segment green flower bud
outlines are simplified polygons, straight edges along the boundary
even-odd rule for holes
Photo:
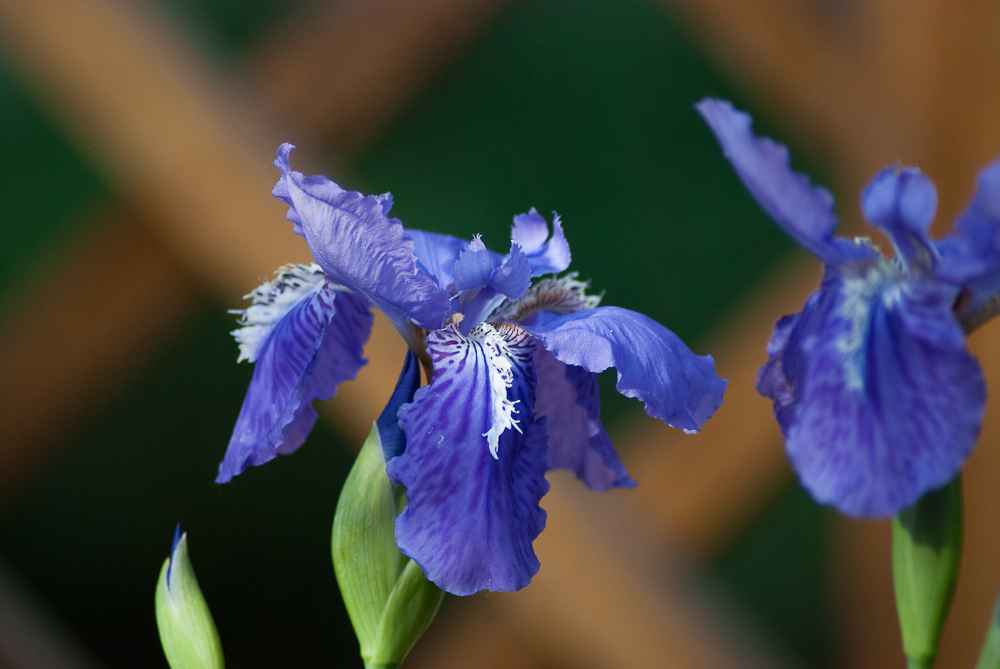
[[[912,668],[931,667],[937,654],[939,640],[951,602],[959,568],[962,538],[962,502],[960,478],[956,478],[943,489],[928,493],[912,506],[902,511],[893,521],[893,571],[897,608],[903,640],[903,647]]]
[[[334,519],[331,545],[334,567],[344,602],[356,633],[366,667],[396,667],[433,620],[444,593],[425,578],[418,565],[402,555],[395,543],[394,527],[397,510],[393,487],[385,472],[385,462],[378,430],[374,425],[343,487]]]
[[[171,669],[222,669],[224,665],[221,643],[210,612],[204,599],[188,556],[186,533],[182,535],[178,526],[170,556],[163,564],[156,589],[155,604],[157,623],[161,644]]]

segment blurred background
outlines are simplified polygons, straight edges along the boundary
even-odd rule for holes
[[[385,403],[403,358],[403,344],[381,319],[367,350],[371,365],[321,409],[323,420],[302,449],[221,486],[212,483],[251,375],[229,334],[244,295],[284,263],[309,259],[270,192],[278,174],[270,165],[280,141],[297,143],[292,165],[307,174],[322,172],[349,189],[395,195],[394,214],[409,226],[507,245],[511,217],[532,207],[562,215],[577,269],[610,303],[642,311],[674,330],[698,353],[712,353],[729,385],[726,404],[696,437],[658,425],[604,379],[604,420],[639,488],[597,495],[560,472],[551,474],[547,528],[535,545],[543,566],[532,586],[520,592],[449,599],[406,667],[903,667],[892,597],[887,523],[847,521],[810,501],[789,472],[769,405],[752,388],[775,319],[799,308],[818,281],[820,267],[789,242],[747,196],[691,105],[706,95],[725,97],[754,114],[757,130],[790,145],[795,166],[835,192],[843,234],[864,234],[856,203],[862,186],[882,165],[919,164],[939,186],[941,232],[970,197],[976,172],[1000,152],[1000,7],[985,0],[520,0],[156,0],[0,0],[0,542],[0,667],[164,667],[153,615],[153,588],[178,520],[187,532],[193,561],[232,667],[362,666],[329,563],[329,529],[340,485],[368,428]],[[966,542],[959,587],[938,667],[972,666],[1000,583],[1000,422],[994,401],[966,475]],[[1000,332],[994,323],[970,339],[993,389],[1000,387]]]

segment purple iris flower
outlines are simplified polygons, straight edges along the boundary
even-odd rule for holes
[[[327,399],[365,364],[361,351],[371,329],[370,305],[378,306],[411,346],[399,384],[379,422],[390,478],[406,487],[408,504],[395,523],[397,544],[441,588],[462,596],[484,589],[507,591],[525,587],[540,566],[531,546],[547,516],[538,503],[549,488],[544,474],[552,468],[570,469],[593,490],[635,486],[601,424],[596,373],[616,366],[620,393],[643,400],[649,414],[692,433],[720,407],[725,386],[709,356],[696,356],[673,333],[642,314],[600,305],[574,273],[565,274],[571,255],[557,215],[551,228],[536,211],[514,217],[510,250],[503,256],[487,249],[478,236],[469,243],[450,236],[407,229],[389,216],[391,196],[366,196],[344,190],[323,176],[306,177],[288,167],[290,144],[280,147],[275,165],[282,174],[272,194],[289,205],[288,219],[306,240],[317,264],[283,268],[278,278],[255,291],[236,336],[242,347],[241,358],[256,361],[253,378],[217,480],[224,483],[247,468],[298,448],[317,419],[310,400]],[[418,389],[421,364],[430,382]]]
[[[769,360],[758,373],[757,390],[773,401],[791,462],[801,481],[819,502],[832,504],[846,514],[863,517],[888,517],[915,503],[924,493],[944,486],[959,473],[978,436],[985,405],[985,386],[979,365],[966,349],[966,333],[995,313],[1000,285],[1000,160],[983,171],[972,204],[956,223],[957,235],[937,242],[927,234],[936,211],[937,195],[933,183],[915,168],[891,167],[880,171],[862,193],[861,207],[869,223],[885,232],[895,248],[894,258],[887,258],[868,240],[833,237],[832,195],[790,169],[788,149],[768,139],[754,137],[751,118],[722,100],[705,99],[697,105],[743,183],[766,212],[803,247],[825,263],[822,283],[800,313],[779,319],[768,347]]]

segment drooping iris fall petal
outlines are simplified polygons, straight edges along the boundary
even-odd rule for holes
[[[481,326],[465,337],[454,327],[429,334],[426,342],[435,368],[431,383],[417,391],[413,403],[402,406],[398,416],[408,439],[405,452],[387,464],[390,477],[406,486],[408,505],[397,520],[396,537],[400,549],[419,564],[428,578],[450,593],[465,595],[484,589],[499,591],[516,590],[526,585],[540,566],[531,545],[544,526],[545,513],[538,504],[549,488],[544,476],[548,466],[545,423],[534,418],[532,409],[535,380],[532,358],[534,343],[529,335],[513,325]]]
[[[615,366],[618,374],[617,390],[622,394],[642,400],[649,414],[685,431],[695,432],[721,405],[726,383],[716,375],[712,356],[696,356],[674,333],[642,314],[617,307],[598,307],[594,309],[554,317],[543,311],[533,324],[525,326],[558,361],[597,373]]]
[[[536,347],[534,359],[538,379],[535,408],[536,415],[545,417],[549,435],[548,446],[552,469],[566,469],[571,471],[592,490],[602,492],[614,487],[632,488],[636,485],[618,456],[600,418],[600,401],[597,375],[580,367],[562,363],[542,347]]]
[[[887,517],[914,503],[927,491],[943,486],[958,473],[975,444],[985,405],[985,387],[978,364],[965,348],[965,335],[951,311],[956,289],[928,280],[912,282],[873,273],[864,278],[842,277],[831,271],[817,295],[788,332],[776,331],[776,343],[786,342],[771,352],[771,367],[779,363],[785,374],[783,385],[759,385],[762,393],[786,386],[794,389],[794,413],[781,415],[782,396],[772,395],[786,438],[786,450],[804,486],[821,502],[832,503],[850,516]],[[859,281],[871,282],[864,289],[852,283]]]
[[[253,294],[256,303],[246,310],[242,354],[256,363],[253,376],[216,482],[226,482],[249,466],[272,460],[277,453],[290,453],[300,446],[318,417],[310,401],[330,399],[342,381],[353,378],[364,364],[363,347],[370,333],[372,318],[367,301],[340,290],[315,267],[292,267],[285,270],[275,281],[265,285]]]

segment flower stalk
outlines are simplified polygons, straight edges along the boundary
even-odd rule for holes
[[[938,650],[938,644],[952,599],[960,563],[962,538],[962,502],[960,476],[943,488],[926,494],[917,503],[898,514],[893,521],[893,570],[897,609],[902,635],[903,647],[911,669],[932,667]]]
[[[443,591],[426,579],[418,565],[400,552],[393,537],[397,512],[396,496],[385,470],[385,459],[378,427],[374,425],[343,487],[334,520],[331,544],[333,563],[343,599],[360,645],[361,655],[368,669],[397,667],[432,621],[443,598]]]

